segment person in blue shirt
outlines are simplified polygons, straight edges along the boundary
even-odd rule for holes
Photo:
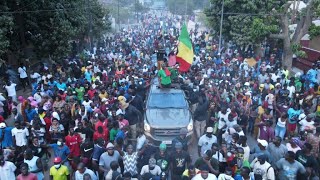
[[[50,78],[48,84],[48,85],[50,89],[54,89],[55,85],[56,87],[57,82],[52,78]]]
[[[66,83],[61,81],[63,80],[61,78],[57,84],[56,82],[56,86],[59,90],[66,91],[67,87]]]
[[[14,128],[12,127],[6,127],[6,124],[4,123],[0,123],[0,133],[1,147],[2,149],[6,148],[13,147],[12,135],[11,130]]]
[[[32,108],[30,104],[28,104],[27,107],[27,109],[25,109],[25,113],[27,117],[28,122],[31,122],[35,116],[36,114],[37,116],[37,114],[36,110]]]
[[[314,64],[313,67],[307,72],[307,76],[308,80],[312,83],[317,83],[317,72],[316,67]]]
[[[86,70],[84,74],[85,78],[88,82],[91,82],[92,76],[89,70]]]
[[[32,85],[32,97],[35,93],[36,95],[37,90],[39,86],[39,85],[36,80],[31,80],[33,81],[31,85]]]
[[[62,164],[67,165],[65,166],[69,166],[68,158],[70,154],[70,150],[64,143],[62,139],[63,138],[59,138],[56,144],[49,144],[48,147],[52,148],[55,157],[60,157],[62,160]]]
[[[301,110],[300,110],[298,105],[296,103],[293,107],[289,108],[287,114],[288,112],[288,131],[292,136],[295,131],[297,124],[298,117],[301,113]]]

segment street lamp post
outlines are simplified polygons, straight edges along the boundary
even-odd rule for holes
[[[218,50],[218,54],[219,52],[221,57],[221,53],[220,50],[221,52],[222,40],[222,31],[223,23],[224,9],[224,0],[222,0],[222,6],[221,13],[220,26],[220,30],[219,41]]]

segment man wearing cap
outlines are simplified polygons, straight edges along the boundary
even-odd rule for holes
[[[187,138],[187,134],[188,132],[187,128],[181,128],[179,132],[179,136],[173,139],[172,144],[173,148],[177,142],[178,142],[182,143],[183,147],[184,152],[185,151],[188,151],[188,146],[189,138]]]
[[[275,180],[275,175],[274,170],[270,163],[266,161],[266,155],[263,155],[263,154],[259,156],[255,160],[251,162],[250,167],[252,168],[254,175],[255,179],[268,180]]]
[[[166,149],[167,149],[167,148],[166,144],[162,143],[161,143],[159,147],[159,149],[155,155],[155,158],[157,162],[157,164],[161,169],[162,172],[166,172],[167,173],[169,168],[170,160],[169,156]]]
[[[13,145],[12,134],[11,130],[14,128],[10,127],[7,127],[5,123],[3,122],[1,123],[0,124],[0,134],[1,148],[6,149],[4,148],[12,147]]]
[[[53,180],[70,180],[70,176],[69,171],[67,167],[61,164],[62,161],[60,157],[56,157],[55,159],[54,157],[54,164],[50,169],[50,179]]]
[[[110,164],[113,160],[114,161],[118,162],[121,158],[120,153],[116,150],[114,149],[114,145],[112,143],[108,143],[107,146],[107,152],[105,152],[100,156],[99,161],[99,168],[102,173],[103,171],[105,176],[110,170]]]
[[[200,138],[198,142],[198,154],[199,156],[203,155],[203,153],[207,150],[211,150],[211,147],[213,143],[217,143],[217,139],[215,135],[213,135],[213,128],[211,127],[207,127],[206,134],[202,135]]]
[[[157,165],[156,164],[156,160],[154,158],[150,158],[149,160],[149,164],[148,165],[144,165],[141,170],[140,175],[142,176],[147,173],[151,173],[154,176],[160,176],[161,172],[161,168]]]
[[[251,152],[251,154],[254,153],[255,160],[256,160],[258,156],[263,155],[265,155],[268,162],[272,162],[272,157],[268,150],[267,152],[268,142],[265,140],[259,139],[257,140],[258,144]]]

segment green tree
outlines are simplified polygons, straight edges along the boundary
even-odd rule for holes
[[[299,44],[300,40],[308,31],[312,23],[312,19],[319,10],[319,0],[310,0],[306,7],[303,11],[299,11],[298,1],[280,0],[281,1],[273,0],[257,1],[247,0],[224,0],[224,8],[223,35],[226,40],[232,40],[239,45],[251,43],[254,44],[258,44],[266,38],[275,38],[283,40],[284,59],[282,64],[292,68],[292,59],[293,53],[300,54],[304,54],[296,50],[291,47],[295,44]],[[205,12],[212,27],[217,32],[219,32],[220,19],[221,15],[222,0],[211,0],[213,6],[205,10]],[[297,24],[296,30],[293,33],[289,31],[289,25],[295,23]],[[293,4],[293,8],[289,9],[291,4]]]
[[[10,45],[10,41],[9,36],[12,32],[14,23],[13,22],[13,18],[11,14],[7,14],[3,13],[4,14],[0,14],[0,68],[1,66],[4,58],[3,58],[9,49]],[[9,9],[6,3],[0,5],[0,12],[7,12]]]
[[[84,43],[84,40],[89,38],[96,39],[100,38],[104,33],[110,29],[108,10],[101,5],[98,0],[54,0],[50,1],[34,0],[15,1],[7,0],[9,11],[13,12],[14,24],[13,34],[10,38],[10,42],[11,48],[17,51],[22,48],[25,48],[26,44],[31,44],[35,53],[38,58],[43,58],[50,57],[54,60],[58,60],[68,55],[71,50],[71,43],[74,39]],[[18,47],[20,43],[23,47]],[[15,38],[16,36],[20,38]]]

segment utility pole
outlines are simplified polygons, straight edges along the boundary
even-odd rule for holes
[[[118,4],[117,11],[118,9],[117,15],[118,13],[117,17],[118,16],[117,20],[118,22],[118,29],[120,32],[120,17],[119,16],[120,12],[119,14],[120,4],[120,0],[118,0]]]
[[[139,23],[138,16],[138,0],[135,0],[135,5],[136,19],[137,23]]]
[[[221,57],[221,53],[220,50],[221,52],[222,40],[222,33],[223,23],[224,9],[224,0],[222,0],[222,6],[221,13],[220,26],[220,30],[219,41],[218,50],[218,54],[219,52]]]
[[[88,33],[89,45],[90,51],[89,49],[90,53],[92,49],[92,36],[91,38],[92,30],[92,18],[91,9],[90,0],[85,1],[87,2],[87,8],[86,8],[88,16],[88,23],[89,21],[88,28]]]

